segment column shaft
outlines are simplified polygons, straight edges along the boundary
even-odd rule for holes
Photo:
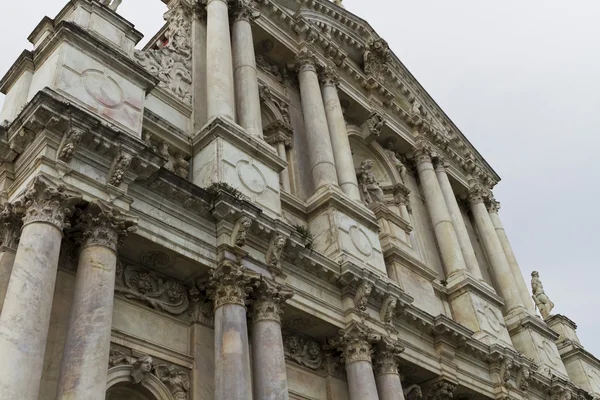
[[[10,276],[12,271],[15,258],[16,254],[15,250],[5,247],[1,250],[0,257],[0,313],[3,307],[4,301],[8,287]]]
[[[504,228],[499,217],[497,209],[492,208],[489,213],[491,220],[501,244],[508,262],[511,268],[514,279],[515,280],[524,305],[531,314],[535,315],[535,308],[523,275],[515,255]]]
[[[377,375],[376,380],[379,396],[379,400],[404,400],[403,390],[400,377],[398,373],[386,373]]]
[[[16,254],[17,245],[22,225],[22,215],[17,215],[12,204],[7,202],[4,206],[4,210],[0,214],[0,237],[1,241],[0,254],[0,313],[1,313],[9,282]]]
[[[291,190],[291,186],[288,168],[282,170],[280,174],[280,178],[282,183],[282,189],[290,194]],[[285,143],[279,141],[276,145],[278,154],[280,158],[281,158],[287,162],[287,154],[286,150]]]
[[[495,230],[480,192],[476,191],[470,195],[471,209],[476,226],[493,270],[500,293],[505,301],[505,309],[507,314],[512,310],[523,305],[522,300],[514,279],[513,274]]]
[[[436,171],[441,190],[450,214],[452,222],[456,232],[458,241],[468,270],[477,280],[483,280],[480,268],[470,239],[466,227],[463,217],[447,174],[446,168],[443,164],[443,161],[439,161]]]
[[[466,270],[466,265],[461,250],[459,242],[434,169],[432,164],[430,155],[424,151],[419,151],[416,158],[417,168],[423,191],[440,251],[447,278],[454,273]]]
[[[225,304],[215,310],[215,400],[252,400],[252,391],[246,313],[245,307],[237,304]]]
[[[338,184],[337,175],[329,131],[318,78],[316,71],[315,62],[313,57],[306,53],[301,53],[298,57],[300,86],[302,107],[304,118],[310,165],[314,191],[326,186]]]
[[[262,124],[256,65],[252,32],[250,21],[252,10],[248,5],[240,5],[236,12],[236,20],[233,25],[232,31],[234,80],[235,84],[236,104],[237,115],[240,125],[245,128],[247,133],[251,135],[262,139]]]
[[[352,199],[360,202],[361,200],[349,139],[336,85],[337,80],[331,71],[323,75],[322,94],[331,141],[339,185],[344,192]]]
[[[208,0],[207,11],[207,58],[206,62],[207,66],[207,116],[208,120],[217,116],[229,118],[235,122],[235,107],[232,57],[228,10],[228,6],[226,0]]]
[[[379,400],[375,379],[371,362],[362,360],[360,361],[356,361],[346,365],[346,370],[349,388],[350,400]]]

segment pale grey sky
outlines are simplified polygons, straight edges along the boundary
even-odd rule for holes
[[[600,357],[600,322],[596,313],[600,303],[600,275],[598,259],[594,252],[599,244],[600,214],[595,205],[600,198],[600,166],[593,158],[600,144],[600,58],[598,43],[600,36],[600,2],[593,0],[506,0],[502,1],[464,0],[344,0],[346,8],[366,20],[390,45],[397,55],[503,179],[494,192],[503,206],[500,214],[528,284],[530,271],[538,269],[547,293],[556,304],[554,312],[565,315],[577,323],[579,337],[588,350]],[[5,1],[0,7],[3,19],[0,31],[4,46],[0,64],[0,76],[9,68],[23,48],[29,48],[26,38],[44,15],[52,17],[65,5],[65,0]],[[160,0],[124,0],[120,13],[150,38],[162,24],[163,5]]]

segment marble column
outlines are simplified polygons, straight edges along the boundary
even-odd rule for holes
[[[262,139],[262,122],[256,65],[252,29],[250,21],[260,14],[252,7],[250,2],[238,2],[235,7],[234,14],[234,22],[232,28],[233,68],[235,86],[236,104],[237,115],[239,124],[245,129],[248,134]]]
[[[285,302],[293,296],[293,292],[281,285],[262,277],[253,308],[252,340],[254,399],[270,399],[285,400],[289,399],[285,359],[280,317],[281,308]]]
[[[133,230],[135,221],[100,201],[92,201],[82,213],[79,223],[83,236],[80,252],[72,306],[58,382],[57,399],[77,399],[104,400],[106,396],[107,365],[109,360],[117,254],[117,246],[127,233]]]
[[[447,171],[448,163],[439,156],[436,160],[436,167],[435,169],[442,193],[449,211],[451,218],[463,256],[467,268],[474,278],[478,280],[483,280],[482,274],[461,212],[448,176]]]
[[[207,77],[206,81],[207,87],[207,119],[209,120],[215,117],[225,117],[235,122],[235,106],[231,41],[229,23],[228,4],[227,0],[207,0],[206,10],[207,16],[207,56],[206,63]]]
[[[508,262],[510,266],[520,294],[526,308],[531,314],[535,315],[535,307],[531,297],[529,289],[525,281],[513,250],[499,216],[498,212],[501,204],[493,199],[492,198],[488,205],[488,211],[493,225],[495,229],[503,249]]]
[[[0,229],[1,234],[0,239],[2,242],[0,249],[0,313],[2,309],[5,297],[16,254],[18,240],[22,225],[22,215],[18,215],[14,206],[10,203],[6,203],[3,210],[0,214]]]
[[[214,302],[215,362],[215,400],[252,400],[252,388],[245,300],[253,285],[258,279],[257,274],[243,267],[228,260],[224,260],[211,274],[209,284],[211,289],[210,294]]]
[[[291,127],[282,121],[275,121],[267,126],[264,131],[265,139],[267,143],[275,147],[280,158],[287,162],[287,149],[292,147],[292,135],[293,131]],[[282,189],[291,194],[291,185],[288,168],[286,168],[280,172],[280,177]]]
[[[354,322],[347,329],[340,332],[340,338],[338,342],[346,367],[346,371],[349,389],[350,400],[379,400],[373,369],[371,358],[373,352],[371,343],[377,341],[381,338],[370,332],[364,325]]]
[[[400,353],[405,350],[403,347],[393,343],[389,340],[382,340],[375,355],[374,366],[377,388],[379,395],[379,400],[404,400],[402,385],[400,376],[398,372],[398,361]]]
[[[360,191],[358,185],[350,144],[337,88],[338,83],[338,79],[335,71],[327,67],[321,75],[322,95],[333,152],[337,174],[338,183],[345,194],[352,199],[361,202]]]
[[[37,400],[39,390],[57,272],[59,255],[65,221],[70,215],[70,208],[81,201],[80,195],[67,189],[63,186],[55,186],[48,178],[38,175],[29,184],[22,202],[26,207],[22,230],[0,319],[0,359],[4,360],[0,365],[0,393],[5,399]]]
[[[304,48],[297,56],[296,65],[299,71],[299,78],[302,107],[304,119],[309,159],[314,192],[323,187],[330,185],[338,185],[337,175],[329,130],[316,69],[316,56]]]
[[[485,204],[484,199],[486,193],[482,185],[476,184],[470,188],[469,199],[471,209],[476,227],[492,268],[499,291],[505,302],[505,314],[519,307],[523,307],[523,303],[511,269]]]
[[[429,145],[425,142],[419,142],[415,151],[415,161],[423,192],[439,248],[443,265],[445,270],[447,279],[458,272],[467,270],[456,232],[432,163],[431,151]]]

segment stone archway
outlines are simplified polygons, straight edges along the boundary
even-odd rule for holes
[[[108,370],[106,400],[175,400],[166,386],[154,375],[148,375],[145,381],[137,385],[133,385],[131,374],[133,367],[130,365],[119,365]]]

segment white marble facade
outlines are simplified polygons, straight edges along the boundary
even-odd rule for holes
[[[54,19],[45,18],[29,36],[35,50],[24,52],[0,81],[0,91],[7,96],[0,117],[2,211],[0,266],[0,399],[280,400],[287,399],[337,400],[490,399],[582,400],[600,398],[600,362],[579,342],[574,321],[551,312],[554,305],[542,287],[543,271],[533,276],[531,293],[502,224],[492,190],[500,179],[367,23],[329,0],[169,0],[164,26],[145,49],[135,49],[142,35],[117,12],[121,0],[70,0]]]

